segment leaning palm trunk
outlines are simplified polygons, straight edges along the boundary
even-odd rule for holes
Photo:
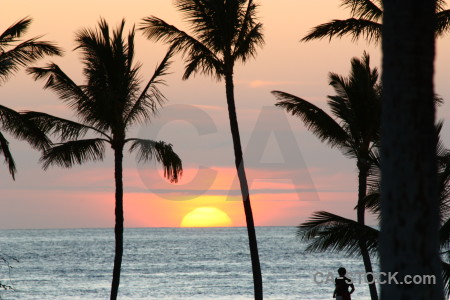
[[[362,225],[365,225],[365,207],[363,201],[366,196],[367,186],[368,168],[366,163],[362,162],[358,162],[359,174],[358,178],[359,182],[357,214],[357,222]],[[376,285],[373,279],[373,270],[369,252],[367,246],[366,240],[361,238],[358,242],[365,269],[367,281],[369,286],[370,295],[372,300],[378,300],[378,296],[377,292]]]
[[[235,161],[235,165],[237,170],[243,202],[249,240],[249,245],[251,258],[254,286],[255,300],[262,300],[263,298],[262,278],[256,236],[254,223],[250,200],[248,184],[245,172],[242,150],[235,106],[233,76],[231,72],[225,75],[226,93],[230,125],[233,142]]]
[[[116,188],[115,197],[115,254],[113,272],[113,276],[111,288],[110,299],[112,300],[116,300],[117,298],[120,281],[121,268],[123,253],[123,230],[124,226],[123,205],[123,176],[122,172],[123,170],[122,166],[123,156],[123,146],[117,146],[114,150],[115,162],[115,184]]]
[[[187,79],[196,72],[215,76],[217,80],[225,79],[227,104],[234,149],[236,167],[241,189],[248,231],[254,283],[255,300],[263,300],[262,281],[254,224],[250,202],[249,191],[244,166],[235,105],[233,81],[233,68],[236,62],[245,62],[251,57],[256,55],[256,47],[263,45],[262,24],[256,21],[256,11],[257,5],[251,0],[225,0],[221,1],[189,0],[176,0],[175,3],[178,9],[190,24],[193,35],[190,35],[174,26],[167,23],[163,20],[153,16],[144,19],[144,25],[142,29],[148,38],[168,43],[175,52],[183,54],[186,62],[183,79]]]

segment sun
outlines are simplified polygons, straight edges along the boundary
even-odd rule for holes
[[[180,224],[180,227],[228,227],[234,225],[231,219],[226,213],[221,210],[214,207],[200,207],[193,210],[184,216]]]

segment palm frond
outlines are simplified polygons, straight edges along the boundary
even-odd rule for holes
[[[346,35],[350,35],[352,37],[352,41],[355,41],[362,37],[369,41],[374,41],[376,44],[381,38],[381,29],[382,25],[379,23],[363,19],[350,18],[345,20],[333,20],[330,22],[319,25],[313,28],[306,36],[301,39],[302,43],[316,39],[320,39],[328,37],[331,41],[331,38],[336,37],[341,38]]]
[[[322,110],[309,102],[301,98],[281,91],[272,91],[271,93],[276,97],[278,102],[275,105],[284,109],[291,114],[299,117],[304,123],[307,129],[314,133],[321,141],[325,141],[332,146],[344,147],[348,138],[347,134],[337,122]]]
[[[237,44],[233,54],[233,56],[236,60],[240,60],[245,63],[249,57],[254,57],[256,54],[256,48],[261,47],[264,43],[264,37],[262,33],[262,24],[258,23],[243,37],[241,43]]]
[[[173,48],[170,48],[161,62],[156,68],[152,76],[143,90],[128,112],[126,112],[125,125],[128,126],[128,124],[137,122],[142,124],[150,119],[152,115],[157,112],[158,105],[161,105],[165,100],[165,98],[158,88],[158,85],[165,85],[163,77],[168,74],[168,69],[171,63],[170,59],[173,55]]]
[[[0,105],[0,127],[7,132],[11,134],[16,138],[27,141],[32,147],[41,150],[45,149],[51,145],[51,142],[45,134],[45,133],[38,128],[35,123],[22,116],[21,114],[9,108]]]
[[[439,173],[440,199],[440,212],[441,218],[442,220],[446,220],[450,218],[450,167],[447,167],[443,172]]]
[[[362,204],[363,204],[366,210],[370,211],[375,214],[379,216],[381,208],[380,207],[380,194],[379,190],[377,191],[370,191],[366,197],[364,197]]]
[[[140,139],[129,139],[132,143],[130,148],[130,152],[137,151],[137,158],[139,162],[145,162],[154,159],[159,163],[161,163],[164,169],[164,176],[172,182],[177,182],[182,174],[182,162],[178,155],[172,150],[172,145],[161,141],[156,141]]]
[[[440,12],[440,11],[444,10],[444,9],[446,5],[446,0],[436,0],[436,12]]]
[[[256,48],[264,45],[263,25],[259,22],[256,22],[256,12],[258,5],[253,2],[255,1],[249,0],[246,9],[241,9],[241,20],[237,29],[238,35],[234,43],[234,48],[232,52],[232,57],[236,60],[241,60],[244,64],[248,58],[256,56]]]
[[[438,153],[437,157],[438,161],[438,169],[439,167],[438,176],[439,191],[440,203],[440,214],[442,220],[447,220],[450,216],[450,151],[446,149]],[[438,150],[440,147],[441,143],[438,143]]]
[[[0,34],[0,84],[8,79],[13,74],[23,67],[47,55],[61,55],[62,50],[53,44],[53,43],[45,41],[39,41],[40,37],[36,37],[23,41],[19,40],[21,36],[26,33],[32,21],[30,18],[23,18],[9,27],[4,32]],[[7,50],[9,46],[11,49]]]
[[[442,248],[446,249],[447,247],[450,251],[450,219],[447,219],[443,225],[441,227],[439,231],[441,248]]]
[[[337,95],[337,97],[344,99],[344,101],[348,102],[350,85],[350,79],[344,77],[338,74],[331,72],[328,75],[329,81],[329,85],[331,85],[335,91]]]
[[[376,215],[380,221],[381,215],[380,198],[381,166],[381,160],[378,146],[374,146],[369,153],[369,158],[371,162],[371,165],[367,179],[367,187],[368,189],[366,197],[363,200],[363,204],[365,209]]]
[[[41,41],[37,40],[41,37],[36,37],[20,43],[13,48],[9,50],[4,52],[0,52],[0,80],[3,81],[7,80],[10,75],[19,70],[20,67],[26,66],[30,63],[34,62],[43,57],[47,55],[51,56],[54,55],[61,55],[62,51],[58,47],[51,43],[46,41]]]
[[[142,31],[144,36],[151,40],[157,41],[162,41],[163,43],[171,45],[176,43],[177,40],[191,38],[187,33],[170,24],[159,18],[154,16],[150,16],[143,19],[141,25],[138,29]],[[175,49],[178,50],[184,50],[182,49]],[[198,40],[197,43],[201,43]],[[188,51],[185,48],[184,51]]]
[[[329,74],[329,83],[335,90],[338,96],[345,99],[357,109],[356,105],[366,102],[373,105],[379,105],[379,90],[378,83],[379,75],[377,67],[371,68],[370,65],[370,56],[364,51],[362,59],[355,57],[351,59],[351,69],[349,77],[345,78],[335,73],[331,72]],[[368,98],[367,100],[360,98]]]
[[[306,251],[311,252],[320,251],[318,252],[329,251],[334,252],[339,251],[343,251],[349,255],[359,255],[360,251],[359,241],[364,241],[369,251],[375,255],[378,245],[378,239],[379,231],[375,229],[346,218],[324,211],[320,211],[314,213],[308,221],[301,224],[297,227],[297,236],[308,243]]]
[[[443,103],[444,105],[444,100],[440,95],[436,94],[434,94],[434,103],[436,107],[438,107],[442,105]]]
[[[222,61],[219,57],[200,41],[175,27],[156,17],[149,17],[144,19],[141,27],[140,28],[148,39],[159,41],[169,44],[175,53],[181,53],[183,57],[188,56],[188,61],[186,66],[186,70],[183,76],[183,80],[189,78],[191,74],[201,71],[208,75],[214,75],[219,80],[222,76],[223,72]]]
[[[14,160],[9,148],[9,143],[0,131],[0,154],[3,154],[5,161],[5,162],[8,166],[9,172],[13,179],[14,181],[15,179],[16,168]]]
[[[45,113],[30,111],[26,111],[22,113],[24,117],[32,122],[43,132],[48,135],[55,135],[63,142],[71,140],[76,140],[85,136],[89,130],[91,130],[103,136],[108,139],[111,138],[106,134],[92,127],[69,120],[53,116]]]
[[[80,115],[88,114],[94,119],[93,112],[92,101],[82,88],[73,82],[72,79],[63,72],[58,65],[52,63],[43,68],[33,67],[27,69],[27,72],[33,76],[34,80],[40,80],[47,79],[43,89],[50,89],[56,92],[60,99],[67,103],[72,108],[76,110]]]
[[[342,0],[342,6],[347,7],[351,9],[351,16],[356,18],[360,18],[372,21],[378,21],[382,18],[383,12],[381,8],[382,3],[379,1],[375,1],[379,3],[375,3],[374,1],[366,0]]]
[[[176,0],[175,3],[176,9],[182,13],[183,19],[189,23],[191,28],[190,29],[199,36],[203,36],[207,39],[214,35],[210,33],[214,32],[214,30],[218,30],[218,28],[215,28],[213,12],[219,5],[223,12],[225,8],[225,1],[221,1],[218,3],[219,1],[213,1],[191,0]],[[239,1],[235,1],[236,4]]]
[[[436,15],[436,25],[435,32],[437,36],[440,36],[444,34],[450,30],[450,10],[442,10],[444,11],[437,12]]]
[[[367,151],[371,150],[379,140],[380,131],[379,128],[381,112],[381,96],[378,83],[378,72],[377,68],[370,69],[370,59],[367,53],[364,53],[362,59],[356,58],[352,58],[351,63],[351,71],[349,77],[343,77],[334,73],[329,73],[329,80],[330,84],[334,89],[337,95],[333,96],[328,96],[329,100],[328,103],[334,116],[340,120],[340,124],[351,138],[350,146],[346,154],[352,157],[360,157],[362,150],[364,156],[367,156]]]
[[[357,145],[361,139],[361,132],[358,130],[356,122],[356,114],[353,110],[353,108],[347,97],[335,96],[327,96],[328,100],[327,103],[333,116],[338,120],[339,124],[348,135],[349,136],[348,145],[346,152],[352,157],[358,157],[358,149]],[[334,86],[334,87],[336,91],[336,86]]]
[[[179,52],[183,55],[190,51],[190,48],[194,45],[196,45],[198,49],[202,49],[206,53],[211,52],[208,48],[199,41],[185,32],[157,17],[152,16],[144,18],[139,29],[143,31],[144,36],[151,40],[153,40],[157,42],[160,41],[171,46],[175,52]]]
[[[351,60],[351,67],[350,82],[354,84],[361,78],[363,82],[371,87],[376,85],[378,81],[379,76],[378,67],[370,68],[370,57],[368,53],[364,50],[362,58],[354,57]]]
[[[250,0],[247,3],[245,10],[244,7],[245,1],[241,1],[242,3],[242,7],[239,14],[238,21],[239,26],[237,28],[238,33],[234,45],[238,47],[244,40],[249,33],[256,27],[261,24],[255,22],[256,16],[256,12],[258,5],[254,1]],[[237,47],[233,51],[233,56],[235,56],[236,51]]]
[[[379,146],[380,141],[378,138],[377,140],[372,146],[369,153],[369,157],[371,168],[370,166],[367,182],[369,190],[374,191],[378,191],[379,189],[379,184],[381,177],[381,160],[379,150],[380,152],[380,144]]]
[[[231,51],[232,47],[232,41],[237,38],[239,22],[243,7],[240,5],[245,1],[215,1],[193,0],[176,0],[175,5],[189,24],[194,36],[198,38],[201,42],[215,53],[227,51]]]
[[[344,20],[333,20],[315,27],[300,41],[307,41],[329,37],[330,41],[332,37],[342,37],[348,35],[352,36],[352,41],[357,41],[361,36],[370,42],[373,41],[376,43],[381,39],[381,21],[383,14],[382,1],[377,0],[373,1],[369,0],[342,0],[342,6],[351,9],[351,18]],[[450,10],[444,10],[446,1],[442,0],[436,1],[435,26],[435,32],[436,36],[441,36],[450,30]]]
[[[103,159],[105,148],[104,142],[108,142],[104,139],[97,138],[95,139],[90,139],[70,141],[56,145],[46,150],[45,150],[40,160],[43,165],[44,170],[48,169],[49,166],[56,165],[67,168],[71,167],[75,164],[81,164],[90,161],[104,160]]]
[[[444,291],[446,296],[449,297],[450,297],[450,263],[444,262],[443,260],[442,265],[443,273]]]
[[[223,63],[211,57],[206,56],[199,52],[197,53],[192,53],[186,58],[186,62],[185,71],[182,77],[183,80],[187,80],[193,75],[200,72],[208,76],[212,76],[215,80],[219,81],[222,79],[224,67]]]
[[[10,44],[10,43],[15,41],[16,39],[21,37],[24,33],[25,34],[29,27],[32,21],[30,18],[26,17],[18,21],[9,27],[2,33],[0,35],[0,50],[3,50],[5,46]]]
[[[198,72],[213,76],[220,81],[225,73],[225,64],[231,68],[237,60],[245,62],[256,54],[256,48],[264,43],[261,23],[256,22],[255,12],[257,7],[253,0],[225,1],[183,0],[175,1],[177,8],[183,15],[186,21],[190,24],[190,28],[193,34],[191,35],[175,27],[156,17],[149,17],[144,19],[141,29],[148,38],[158,41],[162,41],[174,47],[174,51],[182,54],[186,59],[186,65],[183,80]]]
[[[122,21],[116,29],[111,30],[106,20],[100,19],[97,29],[90,29],[86,28],[79,31],[76,36],[77,50],[82,52],[83,72],[87,82],[83,89],[84,93],[91,99],[90,107],[90,111],[80,111],[83,123],[93,126],[102,131],[110,130],[116,132],[125,129],[125,120],[134,103],[139,96],[140,84],[138,73],[141,67],[139,63],[133,65],[134,51],[134,28],[129,32],[128,36],[124,37],[124,32],[125,20]]]

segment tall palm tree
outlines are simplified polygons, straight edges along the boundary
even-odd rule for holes
[[[343,7],[350,9],[351,17],[344,20],[333,20],[315,27],[300,41],[308,41],[316,39],[340,37],[347,35],[351,36],[354,41],[358,40],[361,37],[369,41],[379,42],[381,38],[381,33],[383,13],[383,4],[381,0],[341,0]],[[442,36],[450,30],[450,10],[445,10],[445,0],[437,0],[436,12],[435,13],[436,17],[435,32],[436,36]]]
[[[382,36],[383,66],[382,82],[383,88],[383,96],[381,126],[381,155],[382,165],[381,198],[380,269],[384,272],[397,272],[401,277],[410,274],[433,274],[436,278],[436,284],[425,287],[418,285],[381,285],[383,296],[387,299],[444,299],[439,250],[439,206],[436,152],[437,136],[434,130],[435,118],[434,88],[433,81],[435,50],[436,1],[406,1],[384,0],[384,10]]]
[[[320,211],[314,213],[312,217],[307,221],[299,225],[297,233],[298,237],[308,243],[305,251],[312,252],[319,251],[344,252],[351,256],[360,256],[358,241],[362,237],[366,238],[369,251],[374,255],[378,255],[379,237],[380,233],[378,229],[366,225],[362,225],[355,221],[326,211]],[[450,151],[443,147],[442,143],[438,143],[437,154],[439,166],[438,171],[440,226],[439,232],[440,238],[440,245],[442,257],[443,275],[446,294],[450,297],[450,255],[450,213]],[[380,219],[380,174],[379,170],[380,166],[380,161],[377,155],[374,162],[376,171],[371,179],[371,188],[363,203],[364,206]],[[442,124],[440,123],[438,127],[439,132]]]
[[[370,69],[370,57],[365,52],[362,59],[353,58],[351,62],[351,74],[346,78],[331,72],[329,76],[330,83],[336,92],[336,96],[329,96],[329,104],[333,117],[311,103],[294,95],[279,91],[271,91],[278,101],[276,105],[297,116],[304,122],[305,126],[317,136],[320,140],[337,147],[348,157],[356,159],[358,171],[358,204],[360,204],[366,196],[367,190],[367,180],[372,163],[370,157],[379,140],[379,131],[381,100],[380,87],[378,83],[378,69]],[[364,239],[360,239],[359,244],[365,267],[367,273],[372,272],[372,266],[369,253]],[[363,205],[358,205],[357,212],[357,220],[360,225],[365,225],[365,211]],[[372,300],[378,298],[375,284],[369,284]]]
[[[250,200],[249,190],[245,172],[241,143],[235,105],[233,74],[235,63],[240,62],[245,63],[249,58],[255,56],[257,47],[263,44],[262,24],[256,21],[256,13],[257,5],[251,0],[228,0],[220,1],[198,0],[175,0],[176,6],[190,24],[191,34],[181,30],[159,18],[153,16],[145,18],[141,29],[149,39],[159,40],[171,45],[175,51],[182,53],[185,58],[186,64],[183,79],[187,79],[193,74],[198,72],[213,76],[218,80],[225,79],[225,85],[229,119],[234,148],[235,162],[241,190],[248,232],[255,293],[255,299],[263,299],[262,281],[254,223]]]
[[[45,86],[58,94],[59,98],[75,111],[78,122],[60,118],[43,113],[29,112],[24,114],[45,133],[58,136],[61,142],[45,151],[41,158],[44,170],[53,165],[69,168],[76,164],[103,159],[106,144],[110,145],[114,152],[115,192],[115,253],[113,275],[110,299],[117,299],[123,251],[123,193],[122,168],[123,152],[127,143],[131,143],[130,152],[137,151],[137,160],[142,161],[154,159],[164,166],[164,175],[172,182],[176,182],[182,172],[182,163],[170,144],[150,140],[127,137],[127,131],[134,125],[141,124],[150,120],[159,106],[165,99],[158,86],[165,83],[161,78],[166,75],[172,51],[168,52],[143,89],[141,89],[138,74],[141,66],[134,64],[134,40],[135,32],[133,28],[126,38],[123,37],[125,20],[111,33],[107,22],[101,19],[98,30],[84,29],[78,32],[76,38],[77,48],[82,52],[83,73],[86,78],[86,84],[78,85],[63,72],[58,65],[52,63],[43,68],[29,68],[28,72],[36,79],[47,79]],[[96,137],[84,138],[88,134]]]
[[[39,40],[40,37],[36,37],[26,40],[21,39],[28,29],[32,21],[30,18],[25,18],[16,22],[0,34],[0,86],[21,68],[48,55],[61,55],[61,50],[53,44],[49,42]],[[7,132],[20,139],[26,140],[35,148],[42,149],[48,146],[50,141],[40,132],[31,126],[31,124],[22,118],[19,113],[7,107],[0,105],[0,126],[1,130]],[[16,166],[6,138],[0,130],[0,154],[3,154],[10,173],[13,179],[15,178]]]

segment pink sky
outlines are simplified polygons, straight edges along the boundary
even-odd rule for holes
[[[355,162],[344,157],[339,151],[321,143],[295,118],[270,109],[275,102],[270,90],[282,90],[302,97],[326,109],[326,96],[334,93],[327,83],[327,76],[330,71],[346,76],[349,71],[351,57],[361,57],[364,50],[370,53],[373,66],[380,66],[380,46],[368,45],[364,41],[354,44],[348,39],[300,43],[299,39],[312,27],[335,18],[347,18],[348,12],[339,7],[340,0],[260,0],[260,19],[264,26],[266,44],[258,53],[256,59],[236,68],[236,95],[242,142],[246,156],[249,176],[252,180],[252,201],[256,225],[298,225],[316,210],[326,210],[353,218],[357,184]],[[236,227],[245,225],[241,203],[236,195],[234,164],[223,84],[200,75],[188,81],[181,81],[182,61],[177,55],[163,91],[169,100],[161,115],[150,127],[135,128],[130,134],[164,140],[171,143],[182,158],[186,170],[183,178],[177,186],[164,183],[155,165],[138,166],[131,154],[124,160],[125,206],[125,225],[129,227],[179,226],[183,216],[197,207],[213,206],[227,212]],[[4,166],[0,171],[0,221],[0,228],[42,228],[113,227],[114,188],[112,155],[109,151],[103,162],[66,169],[54,167],[45,172],[38,165],[39,153],[29,148],[27,144],[9,139],[18,167],[16,181],[12,180]],[[78,53],[74,52],[74,33],[82,27],[94,28],[102,16],[114,27],[124,17],[129,28],[146,16],[155,15],[186,29],[171,1],[149,1],[129,0],[126,7],[123,1],[49,1],[3,0],[0,15],[0,31],[26,15],[35,19],[27,37],[44,34],[46,40],[54,41],[66,51],[64,57],[45,59],[36,64],[40,66],[51,60],[55,62],[78,83],[82,83],[81,70]],[[34,81],[21,71],[0,88],[0,100],[3,105],[19,110],[35,110],[69,118],[73,115],[53,93],[42,89],[43,83]],[[449,119],[450,86],[448,80],[450,39],[445,37],[438,40],[435,89],[447,102],[439,111],[439,117]],[[149,41],[136,34],[137,60],[143,63],[142,76],[147,78],[164,55],[166,47]],[[444,124],[443,140],[449,145],[449,124]],[[288,155],[299,158],[293,163],[283,161]],[[285,150],[293,145],[300,151],[293,153]],[[274,118],[276,122],[264,122],[264,118]],[[260,161],[252,162],[253,158],[260,155]],[[295,187],[301,190],[300,199]],[[200,191],[198,196],[190,190]]]

